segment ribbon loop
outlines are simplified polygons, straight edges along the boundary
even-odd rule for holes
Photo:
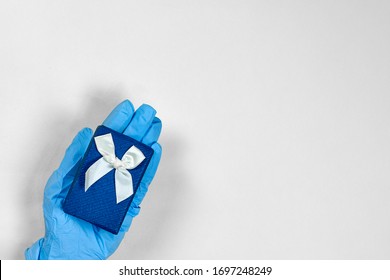
[[[89,167],[85,174],[85,192],[97,181],[113,169],[115,169],[115,182],[116,200],[117,204],[131,196],[133,193],[133,182],[131,174],[128,170],[136,168],[145,158],[144,153],[136,147],[134,145],[128,149],[121,159],[118,158],[115,153],[115,147],[111,133],[94,137],[94,139],[98,152],[103,156]]]

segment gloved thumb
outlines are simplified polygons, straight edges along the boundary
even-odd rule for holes
[[[59,196],[64,187],[67,187],[63,183],[64,179],[67,175],[75,166],[82,158],[92,138],[93,132],[90,128],[84,128],[75,136],[71,144],[67,149],[64,157],[59,167],[50,177],[46,185],[44,193],[44,204],[45,208],[49,206],[56,207],[54,206],[59,206],[60,200]]]

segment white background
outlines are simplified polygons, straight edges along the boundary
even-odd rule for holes
[[[220,1],[0,1],[0,144],[1,204],[0,259],[22,259],[24,250],[45,233],[42,211],[43,190],[47,179],[60,162],[66,148],[78,130],[86,126],[95,128],[120,101],[128,97],[137,107],[146,102],[156,108],[164,124],[160,141],[163,148],[163,157],[156,177],[127,236],[111,259],[374,259],[390,257],[390,121],[389,117],[390,101],[390,5],[387,1]]]

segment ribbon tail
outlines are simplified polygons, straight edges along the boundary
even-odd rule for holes
[[[109,163],[102,157],[89,167],[85,174],[85,192],[97,181],[106,174],[113,169],[113,168],[110,163]]]
[[[133,182],[131,174],[124,168],[118,168],[115,172],[115,184],[116,196],[117,204],[121,202],[129,197],[133,194]]]

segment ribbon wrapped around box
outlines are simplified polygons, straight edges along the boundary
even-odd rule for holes
[[[117,132],[104,126],[99,126],[96,130],[89,146],[83,158],[72,185],[63,204],[63,208],[64,212],[91,223],[112,233],[117,234],[119,231],[130,205],[153,154],[153,149],[146,145],[132,138]]]

